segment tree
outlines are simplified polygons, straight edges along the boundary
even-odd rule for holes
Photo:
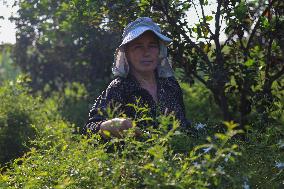
[[[89,90],[94,90],[94,83],[100,79],[109,78],[112,60],[113,60],[113,53],[118,43],[118,39],[119,34],[106,29],[104,25],[106,17],[104,15],[105,10],[101,8],[101,1],[82,1],[78,0],[70,1],[63,0],[55,1],[36,1],[20,1],[19,6],[18,16],[13,18],[16,24],[17,30],[17,40],[15,50],[15,61],[26,73],[30,74],[32,81],[32,86],[35,91],[49,88],[52,90],[62,90],[66,82],[76,81],[85,84]]]
[[[11,55],[11,54],[13,47],[11,44],[2,44],[4,45],[0,45],[0,84],[1,84],[6,80],[11,80],[16,79],[17,75],[21,74],[19,69],[12,60]]]
[[[213,94],[216,102],[222,111],[225,120],[235,119],[240,123],[242,127],[247,123],[247,119],[253,108],[264,116],[268,120],[268,113],[273,110],[272,105],[273,101],[278,100],[276,95],[272,91],[276,91],[283,90],[283,83],[280,82],[284,73],[283,56],[284,49],[283,44],[284,36],[282,31],[284,26],[283,15],[284,2],[278,0],[258,1],[260,2],[235,0],[231,1],[223,0],[217,0],[217,10],[211,15],[204,15],[204,7],[208,5],[208,1],[167,1],[160,0],[156,1],[152,1],[152,5],[155,10],[162,14],[172,28],[169,34],[180,43],[173,44],[173,54],[176,61],[182,64],[188,74],[204,84]],[[188,27],[188,22],[182,19],[185,17],[185,11],[191,6],[196,6],[197,3],[201,10],[199,22],[192,28]],[[225,32],[227,35],[227,40],[223,43],[220,41],[221,23],[226,23]],[[214,18],[215,31],[209,27],[209,23]],[[192,36],[196,36],[197,42],[192,40]]]

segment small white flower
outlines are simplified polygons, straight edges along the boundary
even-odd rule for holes
[[[208,147],[203,149],[204,153],[208,153],[212,148],[212,146],[210,146]]]
[[[174,135],[180,135],[183,134],[179,131],[176,131],[175,130]]]
[[[225,160],[224,158],[225,162],[229,162],[228,161],[232,154],[230,152],[228,155],[227,153]]]
[[[243,185],[243,189],[250,189],[250,187],[246,181],[245,181]]]
[[[284,169],[284,163],[282,162],[276,162],[275,168],[276,167],[279,169]]]
[[[195,128],[198,130],[200,130],[206,127],[206,124],[198,123],[196,126],[195,124]]]
[[[280,140],[277,145],[278,145],[280,149],[284,148],[284,141]]]
[[[223,167],[219,165],[216,170],[221,174],[225,174],[224,168]]]
[[[194,168],[195,166],[198,170],[201,166],[198,162],[193,162]]]
[[[242,186],[243,186],[243,189],[250,189],[250,187],[248,183],[248,179],[246,177],[245,180]]]

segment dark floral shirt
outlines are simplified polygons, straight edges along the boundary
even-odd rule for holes
[[[108,116],[106,112],[108,105],[114,110],[117,105],[120,105],[117,111],[117,116],[119,112],[123,112],[127,117],[132,118],[139,119],[143,115],[147,114],[147,117],[151,117],[153,121],[144,121],[138,122],[138,126],[142,127],[150,125],[155,126],[159,124],[155,121],[157,116],[161,114],[166,115],[174,112],[175,117],[180,121],[182,127],[186,128],[190,126],[185,117],[185,110],[183,100],[182,91],[178,83],[174,77],[162,78],[157,77],[157,102],[155,102],[149,92],[145,89],[141,87],[138,81],[134,77],[129,74],[126,78],[119,77],[115,79],[111,82],[107,88],[97,99],[95,103],[91,109],[89,113],[89,118],[83,129],[83,134],[89,129],[94,133],[98,131],[102,122],[107,120]],[[140,114],[135,110],[133,106],[129,106],[129,104],[134,104],[140,107],[148,107],[149,112],[144,112]]]

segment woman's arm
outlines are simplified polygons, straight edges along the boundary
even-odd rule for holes
[[[95,103],[91,109],[89,113],[89,117],[87,122],[83,128],[82,133],[84,134],[100,133],[105,139],[106,137],[103,131],[108,131],[111,136],[121,137],[121,132],[130,128],[133,126],[131,120],[124,118],[117,118],[121,112],[121,108],[124,106],[123,89],[122,85],[120,85],[120,80],[115,78],[110,84],[106,90],[98,97]],[[113,117],[116,118],[109,119],[110,116],[106,113],[108,108],[115,112]],[[138,130],[136,134],[140,134]]]

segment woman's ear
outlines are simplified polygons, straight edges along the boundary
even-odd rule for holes
[[[128,60],[126,59],[128,58],[126,58],[124,66],[124,70],[126,74],[128,74],[130,69],[130,65],[128,64],[130,64]]]
[[[125,56],[127,59],[128,61],[129,59],[128,56],[129,58],[128,51],[129,51],[128,48],[128,44],[126,44],[123,49],[124,49]]]

